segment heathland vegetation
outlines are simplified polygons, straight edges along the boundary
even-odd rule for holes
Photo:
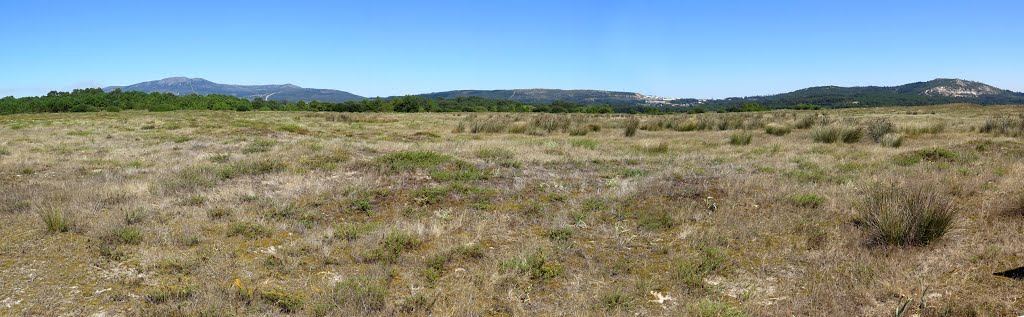
[[[675,316],[1009,316],[1024,311],[1020,281],[991,274],[1024,265],[1020,235],[1024,221],[1024,113],[1021,107],[954,105],[924,107],[651,115],[592,113],[525,113],[539,106],[478,99],[460,101],[490,111],[527,107],[516,113],[396,113],[434,109],[402,98],[338,104],[251,101],[231,97],[82,91],[36,98],[3,99],[0,120],[0,279],[0,315],[193,316],[297,315],[302,316],[411,315],[502,316],[562,315]]]

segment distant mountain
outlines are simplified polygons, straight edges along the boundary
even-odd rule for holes
[[[902,106],[910,106],[955,103],[972,103],[982,105],[1007,104],[1024,104],[1024,93],[1015,92],[994,87],[983,83],[959,79],[936,79],[930,81],[913,83],[891,87],[870,86],[858,87],[847,87],[829,86],[813,87],[776,95],[721,99],[705,101],[703,104],[712,108],[723,108],[738,107],[744,104],[756,103],[769,108],[779,108],[790,107],[800,104],[810,104],[825,107]],[[679,100],[672,103],[683,104],[693,104],[688,101]]]
[[[227,95],[241,98],[254,99],[300,101],[340,102],[364,99],[363,97],[340,90],[303,88],[298,86],[289,84],[281,85],[241,85],[219,84],[200,78],[172,77],[159,80],[139,83],[127,86],[114,86],[103,88],[106,92],[116,89],[120,89],[124,91],[133,91],[169,93],[180,95],[198,94],[203,95],[214,94]]]
[[[641,104],[654,99],[638,93],[595,90],[571,90],[549,89],[514,89],[510,90],[462,90],[439,92],[417,95],[421,97],[450,99],[460,97],[477,97],[493,99],[502,99],[526,103],[547,104],[557,101],[570,102],[581,104],[634,105]]]

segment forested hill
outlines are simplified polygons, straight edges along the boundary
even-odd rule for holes
[[[705,101],[702,106],[712,109],[736,109],[748,105],[756,104],[765,108],[789,108],[805,105],[810,105],[829,108],[886,106],[913,106],[958,103],[970,103],[982,105],[1011,104],[1024,104],[1024,93],[1015,92],[998,88],[982,83],[958,79],[937,79],[925,82],[917,82],[899,86],[885,87],[874,86],[858,87],[843,87],[831,86],[813,87],[776,95],[721,99]],[[688,100],[675,102],[681,104],[693,102]]]
[[[558,101],[592,105],[598,104],[607,105],[636,105],[644,103],[646,97],[640,93],[596,90],[572,90],[550,89],[513,89],[511,90],[460,90],[439,92],[417,95],[428,98],[443,98],[448,99],[460,97],[478,97],[492,99],[502,99],[519,102],[538,104],[544,104]]]
[[[206,95],[216,94],[249,99],[258,99],[284,101],[301,101],[340,102],[364,99],[363,97],[339,90],[305,88],[290,84],[278,85],[236,85],[216,83],[200,78],[172,77],[159,80],[143,82],[127,86],[114,86],[103,88],[108,92],[117,89],[124,91],[139,91],[147,93],[157,92],[162,93],[169,93],[182,96],[191,94]]]

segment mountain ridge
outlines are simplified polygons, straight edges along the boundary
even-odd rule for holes
[[[124,91],[140,91],[148,93],[156,92],[163,93],[171,93],[177,95],[197,94],[202,95],[217,94],[249,99],[258,99],[285,101],[301,101],[340,102],[365,99],[366,98],[344,91],[329,89],[305,88],[293,84],[271,85],[242,85],[220,84],[201,78],[177,77],[169,77],[163,79],[143,82],[126,86],[112,86],[101,88],[105,91],[120,89]]]
[[[692,98],[671,99],[654,97],[632,92],[585,89],[554,89],[540,88],[485,90],[453,90],[410,95],[427,98],[482,98],[507,100],[526,103],[547,104],[558,102],[568,102],[586,105],[640,106],[647,105],[701,106],[713,109],[724,109],[755,103],[768,108],[785,108],[805,104],[827,107],[908,106],[963,102],[983,105],[1000,104],[1024,104],[1024,93],[1010,91],[975,81],[953,78],[937,78],[932,80],[893,86],[816,86],[773,95],[700,100]],[[236,85],[215,83],[202,78],[170,77],[126,86],[112,86],[103,88],[106,92],[116,89],[149,92],[173,93],[177,95],[198,94],[222,94],[241,98],[286,101],[301,101],[340,102],[367,99],[345,91],[330,89],[305,88],[292,84],[270,85]],[[397,98],[402,96],[390,96],[383,99]]]

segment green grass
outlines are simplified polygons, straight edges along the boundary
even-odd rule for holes
[[[529,254],[500,262],[500,270],[503,272],[509,272],[522,274],[526,275],[529,279],[536,281],[546,281],[557,277],[563,274],[564,269],[556,263],[549,260],[544,252],[539,251]]]
[[[790,196],[789,198],[792,203],[797,206],[807,208],[817,208],[824,204],[825,198],[819,195],[811,193],[807,193],[803,194],[795,194]]]
[[[375,159],[376,164],[382,171],[389,172],[405,172],[438,167],[442,164],[454,162],[457,160],[450,156],[428,151],[406,151],[387,154],[380,156]]]
[[[620,291],[616,290],[609,293],[605,294],[600,297],[600,303],[601,307],[607,310],[627,309],[632,307],[633,299],[631,296]]]
[[[335,226],[334,236],[335,238],[348,241],[353,241],[362,237],[374,230],[377,226],[371,223],[343,223]]]
[[[264,139],[261,139],[250,142],[246,147],[243,148],[242,153],[245,154],[261,153],[270,151],[277,143],[277,141]]]
[[[689,316],[698,317],[746,317],[751,316],[738,309],[724,303],[714,301],[706,299],[703,299],[689,305],[688,308],[691,315]]]
[[[305,298],[301,295],[290,293],[281,289],[271,288],[273,289],[260,290],[258,293],[260,299],[265,302],[277,306],[282,312],[289,313],[293,313],[301,310],[305,302]]]
[[[717,247],[702,247],[696,256],[691,258],[685,259],[677,263],[675,269],[675,275],[678,281],[689,287],[696,288],[704,288],[704,278],[711,274],[719,272],[724,268],[728,260],[727,254],[721,249]]]
[[[378,248],[369,251],[365,259],[370,262],[379,262],[387,264],[391,264],[396,263],[400,255],[406,251],[418,247],[422,242],[418,239],[410,234],[403,232],[389,232],[380,242]]]
[[[566,227],[559,227],[557,228],[553,228],[549,229],[545,232],[544,236],[553,241],[560,242],[565,242],[569,241],[572,237],[573,233],[572,228]]]
[[[227,236],[231,237],[236,236],[242,236],[251,239],[257,239],[271,236],[272,230],[265,226],[257,223],[249,222],[235,222],[228,225]]]
[[[142,231],[137,227],[124,225],[116,228],[111,231],[111,237],[118,242],[125,244],[133,245],[142,243],[143,237]]]

